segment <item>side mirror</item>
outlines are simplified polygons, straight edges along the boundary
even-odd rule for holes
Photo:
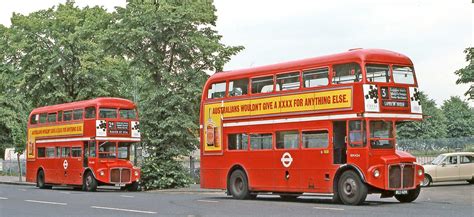
[[[445,167],[446,163],[444,162],[440,165],[443,167]]]

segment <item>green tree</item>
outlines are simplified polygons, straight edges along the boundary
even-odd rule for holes
[[[458,96],[454,96],[449,99],[445,100],[441,108],[446,118],[447,133],[449,138],[470,137],[474,135],[474,109],[469,107],[468,103],[461,100]]]
[[[35,107],[45,105],[68,102],[100,96],[121,96],[120,91],[115,85],[125,64],[122,57],[118,58],[107,55],[104,51],[103,41],[104,33],[113,20],[113,16],[101,7],[91,7],[80,8],[74,5],[74,1],[69,1],[46,10],[41,10],[28,15],[14,14],[11,20],[12,24],[9,29],[9,33],[4,39],[8,47],[5,51],[8,64],[20,80],[15,84],[17,88],[24,90],[27,97]]]
[[[117,22],[110,28],[108,35],[110,36],[107,43],[116,55],[122,55],[130,61],[130,68],[136,68],[136,74],[142,78],[142,82],[135,83],[133,88],[140,88],[139,99],[139,105],[142,119],[143,143],[147,145],[150,155],[143,166],[143,184],[146,189],[159,188],[179,187],[187,184],[189,180],[184,178],[185,170],[177,160],[181,156],[186,155],[198,146],[199,128],[198,124],[200,99],[203,85],[208,77],[205,71],[220,71],[225,63],[235,54],[244,48],[223,45],[220,41],[221,36],[213,29],[216,21],[215,8],[211,1],[135,0],[130,0],[125,8],[117,8],[116,18]]]
[[[469,47],[464,50],[464,52],[466,55],[466,60],[469,64],[465,67],[457,70],[454,73],[460,77],[456,80],[456,84],[471,84],[471,89],[466,92],[465,95],[470,95],[471,99],[474,97],[474,86],[473,88],[472,84],[474,81],[474,49],[473,47]]]
[[[437,108],[434,100],[428,98],[428,96],[422,91],[420,95],[422,107],[424,119],[421,121],[406,122],[402,122],[397,124],[397,137],[400,139],[418,139],[441,138],[445,138],[447,135],[446,119],[441,109]]]

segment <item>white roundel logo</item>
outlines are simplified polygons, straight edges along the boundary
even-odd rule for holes
[[[68,161],[66,160],[64,160],[63,165],[64,169],[67,169],[68,167]]]
[[[291,153],[286,152],[282,155],[281,160],[281,161],[284,167],[288,168],[291,164],[293,160],[293,159],[290,154]]]

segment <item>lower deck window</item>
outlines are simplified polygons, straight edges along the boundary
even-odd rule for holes
[[[295,130],[293,131],[280,131],[276,133],[276,148],[279,149],[297,149],[299,146],[299,132]]]
[[[248,135],[243,133],[241,134],[229,134],[228,137],[228,149],[231,150],[247,150],[248,146]]]
[[[324,130],[322,131],[310,131],[302,132],[302,136],[303,146],[305,148],[324,148],[328,147],[329,142],[328,140],[329,136],[328,131]]]
[[[265,134],[251,134],[250,137],[251,149],[254,150],[259,150],[272,149],[272,135],[271,133],[267,133]]]

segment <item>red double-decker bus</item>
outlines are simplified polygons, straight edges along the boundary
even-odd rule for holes
[[[201,131],[201,188],[227,189],[228,194],[240,199],[256,198],[256,194],[272,192],[284,198],[296,198],[304,193],[331,194],[334,200],[348,204],[362,204],[369,193],[381,193],[382,197],[394,197],[402,202],[411,202],[418,197],[424,174],[423,168],[415,163],[416,159],[408,153],[396,150],[396,122],[422,120],[422,112],[412,60],[401,54],[381,49],[354,49],[343,53],[254,68],[217,73],[209,78],[203,90],[200,121]]]
[[[98,98],[94,99],[43,107],[34,109],[29,116],[28,133],[26,177],[28,182],[35,182],[39,188],[50,188],[56,185],[68,185],[88,191],[95,191],[98,185],[115,185],[133,191],[139,189],[140,169],[134,166],[136,146],[140,141],[138,114],[135,104],[129,100],[117,98]]]

